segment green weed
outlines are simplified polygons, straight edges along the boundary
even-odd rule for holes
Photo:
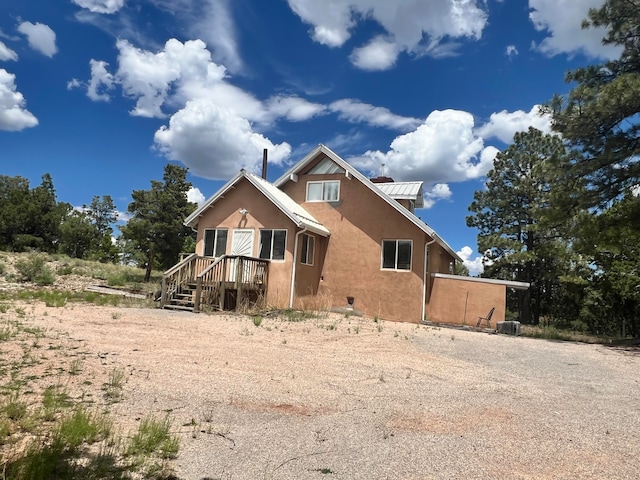
[[[152,417],[147,417],[141,420],[137,433],[130,438],[126,453],[132,456],[158,454],[162,459],[175,458],[179,448],[179,440],[177,436],[170,434],[171,422],[168,416],[159,421]]]

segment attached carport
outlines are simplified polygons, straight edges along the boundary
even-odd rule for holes
[[[434,273],[431,277],[431,288],[426,307],[427,316],[426,320],[437,323],[460,325],[475,326],[479,317],[486,317],[493,307],[495,309],[491,319],[491,326],[495,327],[496,322],[505,320],[507,288],[526,291],[529,287],[529,283],[502,280]]]

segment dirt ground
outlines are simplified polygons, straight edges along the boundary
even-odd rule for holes
[[[636,352],[595,345],[558,342],[388,322],[331,314],[296,322],[266,316],[259,327],[247,316],[194,314],[150,309],[102,307],[72,304],[58,309],[35,303],[22,305],[22,322],[47,330],[38,354],[42,359],[60,364],[58,377],[43,381],[64,381],[70,389],[99,405],[103,397],[101,387],[116,368],[127,373],[121,401],[107,407],[124,432],[132,430],[145,415],[172,416],[174,431],[181,436],[180,454],[173,464],[178,479],[499,479],[636,479],[640,470],[640,355]],[[63,373],[74,360],[82,360],[82,374],[71,376]],[[16,317],[15,309],[2,314],[3,319]],[[46,347],[63,342],[66,349]]]

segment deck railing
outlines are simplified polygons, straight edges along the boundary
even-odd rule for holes
[[[169,304],[174,295],[186,289],[195,288],[193,312],[199,312],[204,305],[220,310],[225,310],[227,292],[233,292],[234,304],[237,311],[244,302],[264,299],[267,287],[269,261],[245,256],[230,256],[224,255],[217,258],[199,256],[195,254],[191,254],[163,274],[160,307]]]
[[[209,257],[205,257],[199,256],[194,253],[186,257],[177,264],[168,270],[164,272],[162,282],[162,289],[160,307],[163,308],[169,301],[174,294],[183,286],[195,283],[197,275],[211,265],[216,259]]]
[[[242,305],[244,299],[253,296],[256,300],[263,299],[266,293],[269,261],[245,256],[230,256],[224,255],[211,264],[196,276],[196,289],[194,301],[194,312],[198,312],[204,304],[220,310],[225,310],[225,297],[228,291],[234,291],[235,301],[235,309],[238,310]]]

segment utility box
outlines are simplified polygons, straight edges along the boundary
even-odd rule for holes
[[[504,321],[502,322],[497,322],[497,329],[498,333],[503,333],[509,335],[513,335],[517,336],[520,335],[520,321]]]

